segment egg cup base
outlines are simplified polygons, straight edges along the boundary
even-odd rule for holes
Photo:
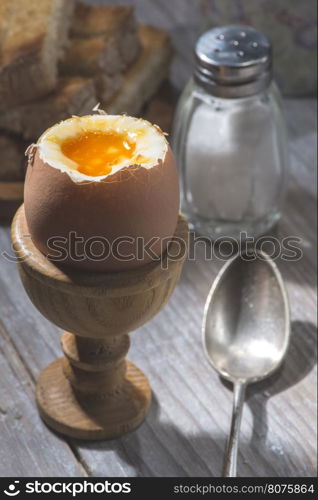
[[[49,364],[40,374],[36,388],[36,399],[40,414],[45,423],[56,432],[72,438],[84,440],[107,440],[117,438],[137,428],[145,418],[151,402],[151,389],[147,379],[141,370],[130,362],[126,360],[126,373],[122,385],[105,394],[96,393],[90,394],[75,391],[63,371],[63,357]]]

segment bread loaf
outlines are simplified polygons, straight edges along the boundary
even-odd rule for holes
[[[20,134],[26,139],[31,140],[35,140],[49,127],[56,123],[73,115],[89,114],[97,102],[93,80],[80,77],[71,77],[69,78],[61,78],[56,89],[52,93],[45,97],[36,101],[20,105],[0,114],[0,129]]]
[[[108,74],[115,74],[124,70],[124,65],[119,53],[119,49],[116,38],[112,37],[108,39],[101,37],[93,37],[89,38],[71,38],[70,44],[63,57],[60,63],[60,74],[68,76],[80,75],[90,77],[94,76],[101,71]]]
[[[105,6],[101,7],[77,4],[71,30],[71,37],[69,45],[60,64],[60,70],[62,75],[79,75],[95,78],[97,96],[100,101],[108,102],[119,89],[123,79],[123,74],[136,58],[140,51],[140,43],[132,7]]]
[[[55,87],[57,80],[57,61],[61,55],[67,36],[74,4],[73,0],[1,0],[0,7],[0,112],[17,104],[27,102],[44,95]]]
[[[141,54],[125,75],[123,83],[119,91],[110,102],[101,102],[101,107],[111,114],[124,113],[131,115],[138,115],[143,106],[155,93],[163,81],[167,77],[169,70],[169,65],[172,54],[172,48],[167,33],[163,30],[147,26],[141,26],[138,31],[142,46]]]
[[[134,61],[138,53],[140,46],[139,39],[137,33],[137,26],[134,14],[134,10],[132,6],[92,6],[80,3],[76,4],[74,18],[71,27],[71,37],[89,38],[99,36],[103,37],[107,41],[113,38],[116,40],[120,58],[125,68]]]
[[[93,6],[79,2],[76,5],[73,19],[70,31],[71,36],[79,37],[106,36],[108,37],[116,34],[123,37],[129,31],[137,30],[132,6]]]

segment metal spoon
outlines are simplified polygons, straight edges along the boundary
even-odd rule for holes
[[[220,271],[214,282],[206,301],[203,323],[203,342],[205,353],[211,365],[220,375],[234,384],[234,393],[233,410],[230,434],[224,464],[224,477],[236,477],[239,432],[246,386],[268,376],[279,367],[287,350],[290,334],[290,321],[288,300],[281,274],[272,259],[264,252],[253,250],[253,253],[238,254],[227,262]]]

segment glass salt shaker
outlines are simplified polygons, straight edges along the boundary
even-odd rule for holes
[[[173,130],[173,145],[180,173],[182,210],[188,218],[190,225],[200,233],[215,239],[230,237],[237,239],[260,235],[270,229],[279,218],[286,182],[287,160],[287,143],[279,91],[272,79],[271,47],[267,38],[254,28],[230,25],[209,30],[200,37],[195,48],[196,65],[194,74],[185,89],[178,103]]]

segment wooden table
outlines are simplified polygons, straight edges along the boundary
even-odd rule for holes
[[[116,441],[90,443],[64,439],[52,433],[40,420],[34,403],[34,384],[40,370],[61,354],[57,328],[44,319],[31,304],[21,285],[15,265],[2,255],[0,264],[0,476],[220,476],[223,453],[229,429],[232,394],[208,365],[202,352],[200,330],[205,299],[214,277],[222,262],[218,260],[206,263],[200,250],[196,260],[187,262],[180,282],[171,300],[161,313],[133,337],[130,358],[148,374],[153,390],[153,402],[149,416],[138,430]],[[291,304],[292,322],[291,344],[284,367],[269,380],[251,388],[244,412],[238,471],[240,476],[310,476],[316,474],[316,386],[315,382],[316,352],[315,203],[315,131],[316,102],[312,100],[285,100],[290,135],[291,171],[289,191],[282,219],[275,234],[280,238],[290,235],[300,237],[303,256],[298,262],[277,261],[285,279]],[[11,254],[9,227],[0,227],[0,251]]]

